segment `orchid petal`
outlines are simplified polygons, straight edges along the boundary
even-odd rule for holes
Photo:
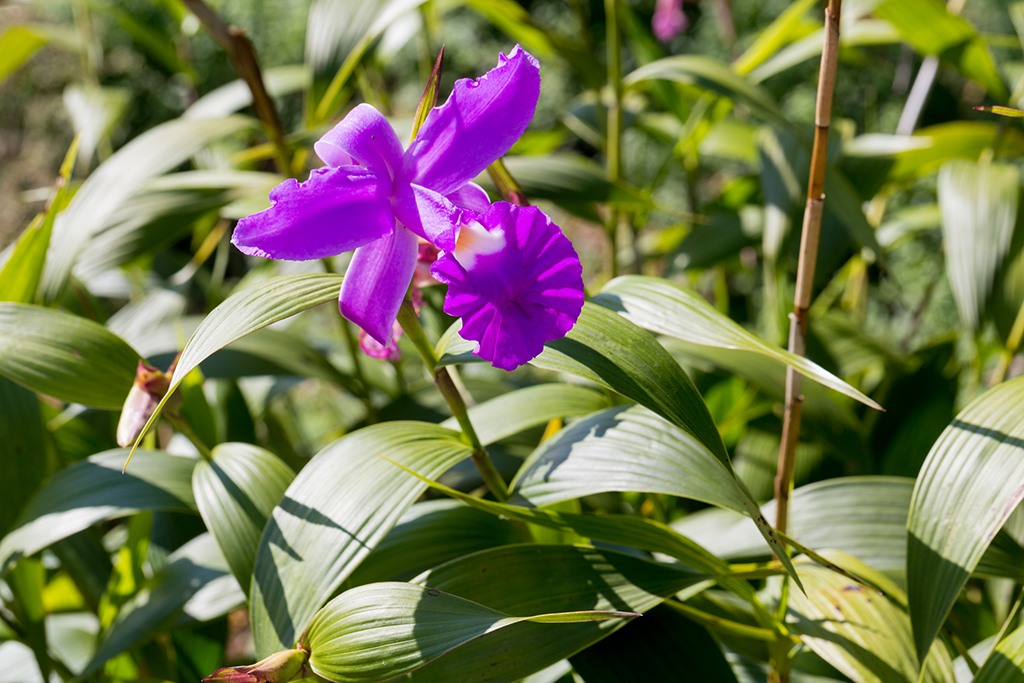
[[[392,205],[396,219],[410,230],[444,250],[449,250],[455,247],[461,220],[461,211],[445,197],[429,189],[410,183],[397,184],[392,197]]]
[[[395,226],[393,213],[389,201],[392,185],[388,177],[357,166],[314,169],[303,184],[291,178],[270,191],[271,208],[239,220],[231,240],[243,253],[274,259],[307,260],[332,256],[380,239],[392,232]]]
[[[430,271],[438,281],[450,285],[443,310],[464,320],[460,335],[465,339],[478,342],[475,354],[506,370],[511,370],[539,355],[545,342],[560,338],[572,328],[582,309],[584,299],[581,264],[569,241],[544,213],[535,207],[519,207],[500,201],[478,218],[479,223],[463,226],[456,249],[441,256]]]
[[[475,177],[489,165],[506,153],[526,129],[534,114],[539,95],[540,78],[538,61],[517,45],[508,56],[500,54],[497,67],[475,81],[468,79],[458,80],[445,104],[431,111],[416,138],[405,154],[401,174],[395,179],[415,183],[447,196]]]
[[[340,295],[340,310],[343,316],[358,325],[380,344],[386,346],[391,337],[398,311],[411,282],[417,259],[417,237],[410,231],[399,225],[392,234],[356,250],[345,274]]]
[[[477,215],[486,212],[490,207],[491,202],[488,194],[481,186],[473,182],[469,182],[457,190],[447,195],[447,199],[459,208]]]
[[[352,159],[369,169],[393,178],[402,164],[403,152],[401,143],[391,126],[383,115],[371,105],[363,103],[357,106],[343,119],[314,144],[315,153],[329,166],[338,166],[350,163],[346,158]]]

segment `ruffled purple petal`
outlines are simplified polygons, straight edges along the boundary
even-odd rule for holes
[[[539,96],[540,77],[538,61],[517,45],[507,57],[500,53],[497,67],[475,81],[468,79],[458,80],[445,104],[431,111],[415,140],[406,151],[399,179],[427,187],[443,195],[450,194],[475,177],[489,165],[506,153],[526,129],[534,114]]]
[[[334,167],[355,162],[392,179],[402,164],[403,152],[401,142],[384,116],[372,106],[364,103],[357,106],[341,121],[314,144],[315,153],[329,166]]]
[[[433,191],[415,184],[402,183],[396,185],[392,199],[394,213],[399,222],[415,233],[444,250],[454,249],[461,222],[461,211],[445,197]]]
[[[486,212],[489,208],[491,203],[487,192],[480,186],[473,182],[469,182],[457,190],[447,195],[447,199],[460,209],[471,212],[475,215]]]
[[[345,318],[357,324],[379,343],[386,346],[390,338],[399,308],[411,282],[417,259],[417,237],[410,231],[398,225],[392,234],[357,249],[345,274],[340,295],[340,311]]]
[[[582,309],[584,298],[581,264],[570,242],[542,211],[534,207],[519,207],[499,201],[479,218],[479,224],[469,224],[462,229],[456,249],[442,255],[432,268],[433,277],[449,286],[443,310],[464,320],[460,336],[479,343],[474,353],[502,369],[511,370],[539,355],[545,342],[563,337],[576,322]]]
[[[292,260],[308,260],[331,256],[348,251],[379,239],[392,232],[395,226],[390,200],[392,184],[388,177],[357,166],[313,169],[307,181],[300,183],[291,178],[270,191],[271,208],[239,220],[231,240],[243,253],[269,258]]]

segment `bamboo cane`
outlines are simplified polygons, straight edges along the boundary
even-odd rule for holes
[[[804,356],[808,314],[817,255],[824,199],[824,184],[829,127],[839,48],[841,0],[830,0],[826,11],[825,36],[820,69],[815,116],[815,130],[799,257],[794,308],[790,316],[789,351]],[[783,532],[787,528],[790,488],[799,433],[803,397],[801,393],[801,375],[789,366],[786,377],[785,411],[775,486],[776,515],[775,527]]]

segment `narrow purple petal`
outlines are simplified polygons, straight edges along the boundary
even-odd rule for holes
[[[507,152],[526,129],[534,114],[539,94],[540,79],[538,61],[517,45],[508,56],[500,53],[497,67],[475,81],[468,79],[458,80],[445,104],[431,111],[415,140],[406,151],[399,179],[418,184],[445,195],[454,192]]]
[[[357,106],[341,121],[314,144],[315,153],[329,166],[338,166],[352,163],[346,159],[352,159],[369,169],[393,178],[402,163],[403,151],[401,143],[391,126],[383,115],[371,105],[363,103]]]
[[[569,241],[544,213],[535,207],[520,208],[505,202],[497,202],[475,222],[463,226],[456,249],[442,255],[432,268],[432,274],[439,281],[449,285],[444,311],[463,319],[462,338],[478,342],[475,354],[506,370],[514,369],[535,357],[542,351],[544,343],[564,336],[574,325],[582,309],[584,299],[581,264]]]
[[[444,250],[454,249],[461,222],[461,211],[445,197],[429,189],[411,183],[401,183],[396,185],[392,198],[392,205],[394,213],[399,222],[415,233]]]
[[[473,182],[469,182],[457,190],[447,195],[447,199],[459,208],[477,215],[486,212],[489,208],[491,203],[487,192],[480,186]]]
[[[390,201],[392,185],[388,177],[357,166],[314,169],[302,184],[291,178],[270,191],[271,208],[239,220],[231,240],[243,253],[269,258],[292,260],[308,260],[331,256],[348,251],[388,235],[395,227]]]
[[[400,305],[411,282],[417,259],[417,239],[415,234],[399,225],[392,234],[356,250],[345,275],[340,293],[340,310],[343,316],[358,325],[380,344],[386,346],[390,338]]]

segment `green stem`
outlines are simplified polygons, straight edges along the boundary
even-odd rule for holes
[[[347,321],[339,315],[339,320],[343,336],[345,340],[352,359],[355,376],[362,387],[363,391],[360,399],[366,409],[367,415],[367,423],[372,424],[377,422],[377,413],[375,408],[369,395],[369,385],[365,377],[360,361],[360,355],[357,341]]]
[[[608,180],[614,183],[619,180],[621,171],[621,133],[622,123],[621,106],[622,102],[621,73],[621,44],[618,27],[618,0],[605,0],[606,28],[606,41],[608,68],[608,87],[612,97],[607,108],[607,125],[605,151],[607,167],[606,171]],[[618,239],[620,213],[618,209],[612,207],[606,227],[610,239],[612,268],[612,277],[619,276]]]
[[[164,416],[176,430],[187,437],[197,449],[205,461],[211,462],[213,457],[211,449],[202,441],[183,417],[169,413],[165,413]]]
[[[499,502],[505,502],[508,498],[507,485],[494,465],[486,449],[482,444],[469,418],[467,406],[447,369],[437,367],[438,359],[433,347],[427,338],[409,297],[405,298],[398,314],[398,321],[405,333],[415,345],[441,393],[461,428],[464,437],[473,450],[471,458],[478,469],[486,486]]]

